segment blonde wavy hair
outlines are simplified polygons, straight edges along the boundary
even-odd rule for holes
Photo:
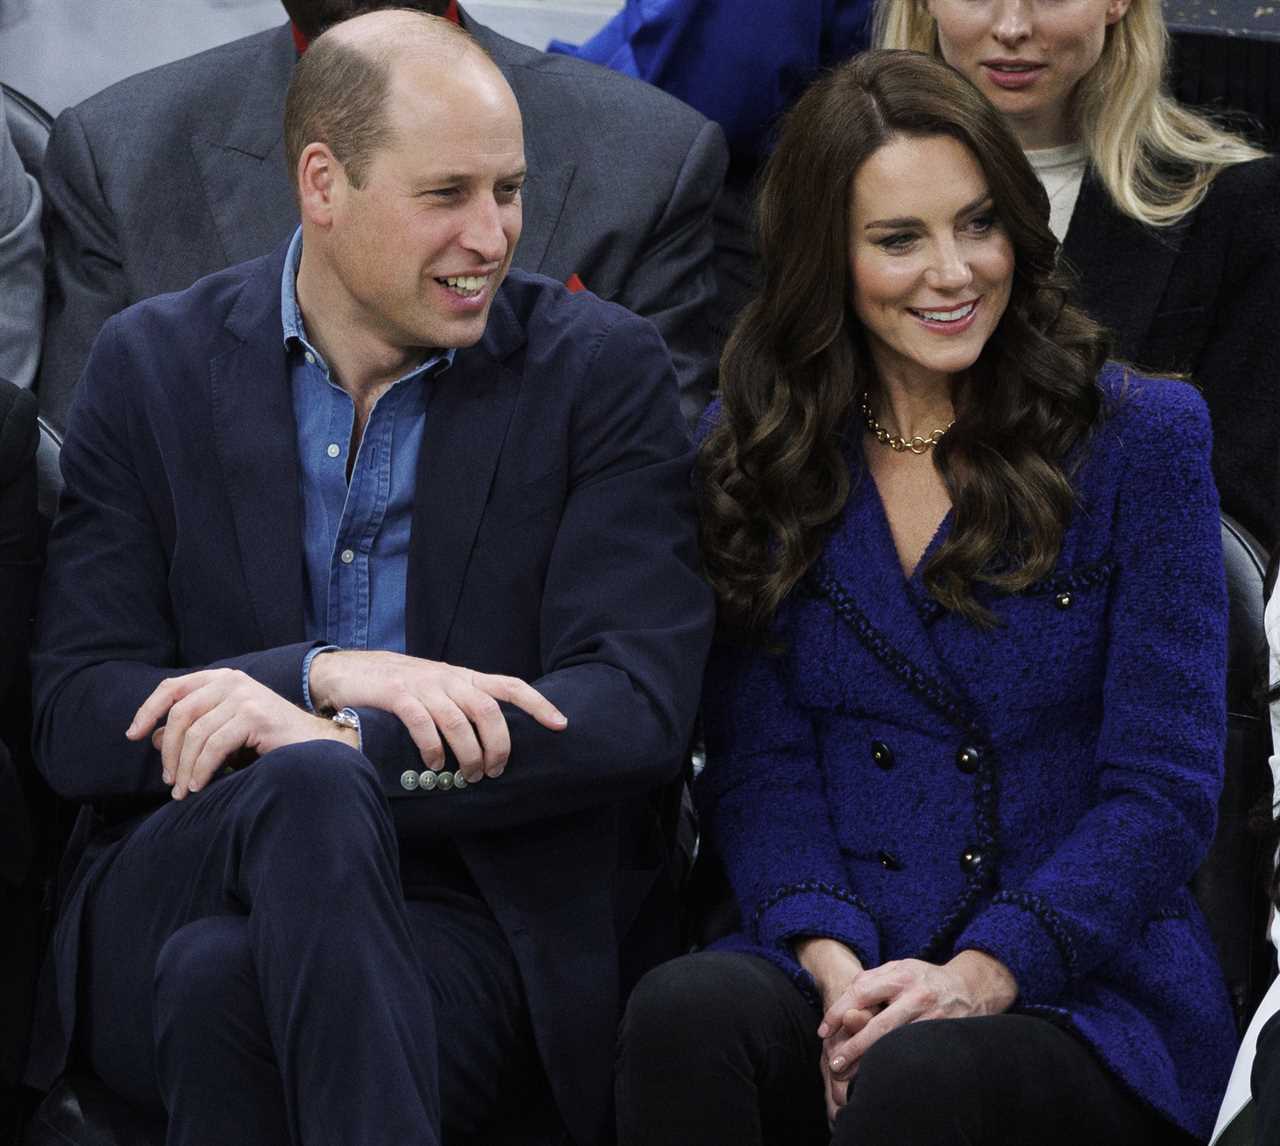
[[[1200,204],[1214,178],[1226,167],[1264,157],[1267,153],[1178,102],[1163,87],[1169,39],[1159,0],[1133,0],[1121,20],[1107,28],[1105,44],[1099,61],[1077,85],[1073,115],[1090,163],[1120,211],[1149,226],[1167,226],[1177,223]],[[941,59],[936,25],[923,0],[876,0],[873,33],[875,47],[920,50]]]

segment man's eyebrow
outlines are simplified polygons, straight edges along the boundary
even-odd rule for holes
[[[922,225],[922,220],[916,217],[899,217],[891,219],[877,220],[865,224],[865,229],[896,229]],[[991,193],[987,191],[962,207],[956,214],[955,218],[959,219],[978,210],[991,202],[992,198]]]

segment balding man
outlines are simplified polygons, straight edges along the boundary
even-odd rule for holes
[[[34,665],[38,763],[58,792],[90,804],[87,846],[56,929],[53,965],[60,1019],[37,1047],[33,1081],[47,1084],[65,1062],[69,1036],[96,1073],[126,1099],[169,1111],[169,1144],[490,1143],[606,1138],[620,949],[654,863],[630,846],[649,792],[679,774],[713,618],[697,569],[687,443],[668,354],[654,328],[622,308],[509,268],[521,228],[526,163],[518,105],[500,72],[466,32],[428,15],[397,9],[354,18],[314,42],[292,80],[284,128],[302,227],[277,251],[116,315],[95,342],[63,450],[66,491],[52,541]]]
[[[292,22],[130,78],[63,112],[55,126],[45,162],[52,274],[39,391],[42,412],[63,427],[91,342],[107,317],[139,299],[184,288],[203,275],[269,251],[290,234],[299,221],[285,161],[281,124],[285,90],[300,52],[321,29],[360,8],[388,7],[351,0],[284,0]],[[711,213],[724,176],[728,156],[720,129],[677,100],[644,84],[577,60],[549,55],[510,41],[479,24],[453,0],[402,0],[403,5],[449,16],[473,33],[503,70],[523,110],[529,173],[524,234],[513,265],[578,285],[654,320],[672,352],[687,419],[696,419],[713,386],[718,348],[710,323],[716,300]]]

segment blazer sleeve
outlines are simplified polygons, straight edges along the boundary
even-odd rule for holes
[[[868,905],[847,885],[818,763],[817,744],[812,719],[790,699],[782,658],[763,651],[720,644],[713,651],[704,686],[703,720],[707,746],[707,766],[695,786],[695,798],[707,847],[721,858],[741,909],[744,930],[759,944],[791,954],[790,941],[801,936],[826,936],[847,944],[867,967],[880,963],[879,932]]]
[[[693,426],[709,400],[715,382],[719,349],[712,320],[717,300],[712,213],[726,174],[728,156],[722,133],[716,124],[705,121],[698,130],[670,189],[665,208],[637,254],[614,301],[651,320],[662,334],[676,369],[681,408],[688,425]]]
[[[134,712],[163,679],[202,668],[236,667],[302,706],[302,662],[314,641],[263,650],[205,665],[185,661],[172,608],[164,525],[167,491],[150,489],[142,471],[158,448],[144,412],[145,396],[120,349],[119,318],[109,321],[93,347],[60,459],[65,487],[50,538],[46,573],[41,591],[33,658],[33,742],[37,765],[53,789],[66,798],[82,801],[124,797],[164,798],[168,791],[162,780],[159,754],[148,741],[128,742],[123,733]]]
[[[1105,433],[1105,448],[1122,452],[1124,468],[1115,506],[1113,592],[1107,620],[1110,632],[1103,685],[1103,712],[1096,752],[1096,802],[1020,887],[1002,889],[966,927],[955,946],[986,951],[1012,970],[1022,1004],[1052,1003],[1070,982],[1090,973],[1129,944],[1147,922],[1174,904],[1211,844],[1222,780],[1225,710],[1227,604],[1217,496],[1210,470],[1210,433],[1206,408],[1188,386],[1160,383],[1160,402],[1144,401]]]
[[[380,767],[386,792],[394,798],[400,835],[432,839],[526,823],[643,793],[676,778],[686,759],[714,617],[713,595],[700,574],[690,473],[693,450],[677,407],[669,356],[649,324],[618,311],[622,317],[608,329],[584,363],[564,371],[576,380],[578,400],[570,433],[570,486],[547,567],[539,609],[543,673],[531,683],[568,717],[567,729],[553,733],[513,706],[502,705],[513,747],[504,775],[469,786],[464,796],[444,800],[406,793],[400,786],[401,771],[422,769],[419,753],[398,718],[382,710],[360,708],[364,752]]]
[[[93,149],[75,108],[64,111],[56,120],[45,155],[42,176],[47,202],[49,284],[44,335],[44,349],[38,384],[41,411],[60,432],[66,429],[74,389],[88,360],[89,351],[105,321],[130,303],[114,215],[106,200]]]

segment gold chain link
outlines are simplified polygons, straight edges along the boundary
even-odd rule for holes
[[[943,428],[934,430],[927,436],[916,435],[909,439],[889,433],[873,416],[868,396],[864,393],[861,399],[860,407],[862,415],[868,429],[878,442],[899,453],[908,451],[916,455],[922,455],[939,443],[945,434],[954,424],[954,420]]]

